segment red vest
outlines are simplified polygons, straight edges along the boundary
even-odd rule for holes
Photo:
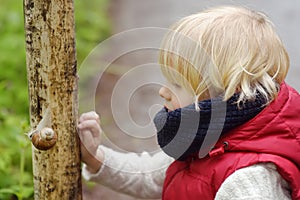
[[[241,126],[236,128],[220,138],[211,153],[204,158],[200,159],[196,157],[184,162],[176,161],[170,165],[167,171],[163,191],[163,199],[166,200],[176,199],[185,200],[201,199],[206,200],[213,200],[219,188],[226,178],[239,169],[259,163],[267,162],[271,162],[275,164],[279,173],[289,184],[292,190],[291,193],[293,200],[300,200],[300,102],[300,95],[293,89],[284,83],[282,83],[278,97],[275,100],[253,119]],[[225,141],[228,145],[224,146]]]

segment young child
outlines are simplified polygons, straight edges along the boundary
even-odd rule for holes
[[[289,59],[287,53],[272,24],[264,14],[240,7],[220,7],[207,10],[184,18],[171,27],[162,44],[159,61],[162,67],[162,71],[169,83],[160,89],[159,93],[165,100],[165,107],[156,116],[154,120],[157,130],[158,143],[163,151],[151,156],[146,153],[140,155],[119,153],[100,145],[101,130],[98,116],[95,112],[85,113],[80,118],[78,126],[82,140],[82,159],[85,164],[83,171],[84,177],[115,189],[142,198],[183,199],[215,199],[219,200],[246,199],[281,199],[300,199],[300,98],[298,93],[284,82],[289,66]],[[148,169],[159,169],[153,171]]]

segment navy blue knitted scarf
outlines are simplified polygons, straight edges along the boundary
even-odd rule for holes
[[[160,146],[165,153],[177,160],[183,161],[190,156],[198,152],[200,157],[204,157],[208,153],[219,138],[221,136],[227,133],[232,129],[243,124],[251,119],[261,112],[265,106],[266,102],[265,98],[259,94],[256,95],[256,99],[251,101],[249,100],[238,106],[236,102],[237,102],[239,95],[235,94],[225,103],[220,97],[202,101],[198,103],[200,111],[197,111],[194,104],[171,111],[166,108],[164,108],[156,114],[154,121],[157,131],[157,139]]]

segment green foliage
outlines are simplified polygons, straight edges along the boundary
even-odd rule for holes
[[[1,154],[0,159],[0,200],[15,199],[32,199],[33,195],[33,183],[31,157],[31,145],[24,133],[29,131],[29,109],[25,54],[25,43],[23,13],[23,4],[22,0],[1,1],[0,12],[0,150]],[[100,42],[109,36],[110,32],[110,24],[106,15],[107,11],[108,0],[93,0],[85,1],[75,0],[76,37],[77,49],[78,66],[93,48]]]
[[[19,199],[23,199],[30,198],[33,193],[32,185],[31,152],[29,147],[29,143],[23,133],[28,130],[28,102],[25,60],[24,34],[22,10],[22,2],[8,1],[2,1],[0,9],[0,67],[1,71],[0,76],[0,150],[1,154],[0,165],[0,199],[9,199],[13,195]]]
[[[25,199],[29,197],[33,194],[32,179],[31,156],[31,152],[29,147],[29,143],[24,133],[27,128],[28,130],[28,125],[27,121],[22,121],[20,116],[13,116],[7,113],[1,113],[0,117],[2,122],[1,126],[0,145],[1,158],[0,163],[0,199],[7,199],[11,194],[15,194],[19,199]]]

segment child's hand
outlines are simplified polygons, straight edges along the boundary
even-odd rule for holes
[[[101,142],[101,138],[102,130],[100,126],[100,121],[99,116],[96,112],[92,111],[92,112],[85,113],[80,116],[79,121],[78,127],[79,131],[79,135],[81,140],[81,157],[82,161],[86,164],[90,172],[94,173],[96,172],[100,169],[104,156],[102,151],[97,150]]]

